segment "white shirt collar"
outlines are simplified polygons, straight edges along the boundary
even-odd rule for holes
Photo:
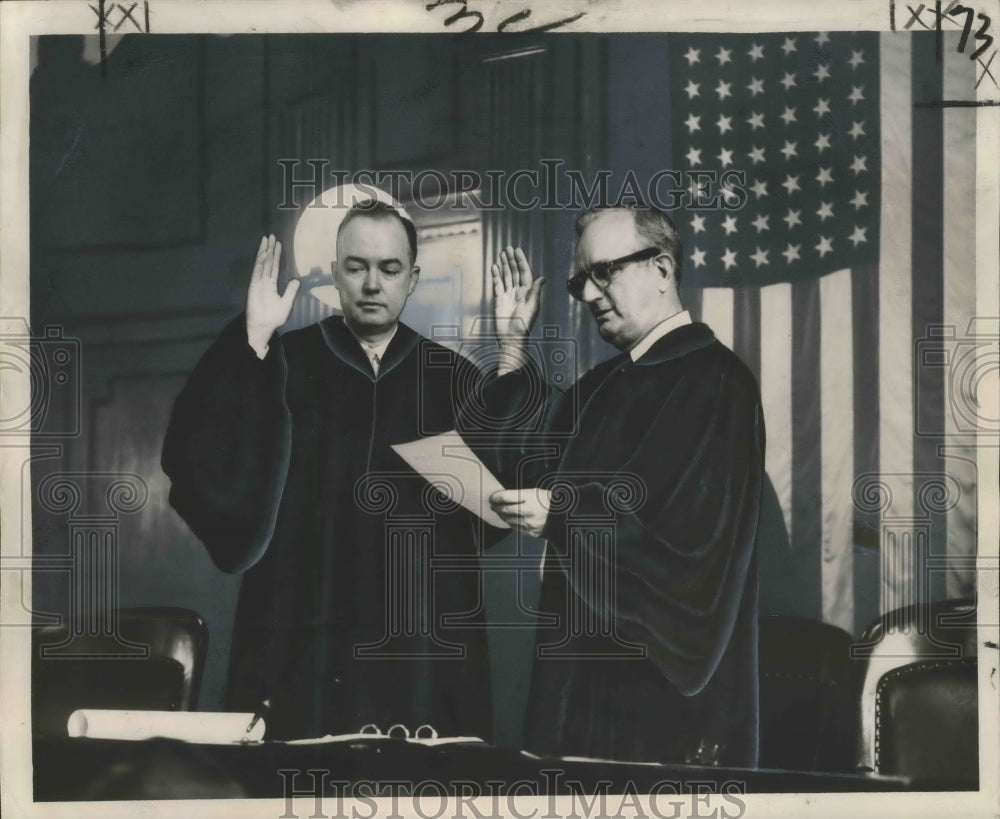
[[[675,329],[693,323],[688,310],[682,310],[659,323],[633,348],[629,352],[632,361],[635,362],[651,348],[653,344],[665,335]]]
[[[355,337],[365,351],[367,356],[371,358],[373,354],[377,354],[381,361],[384,357],[384,353],[387,347],[394,337],[398,329],[398,322],[394,327],[391,334],[384,340],[376,344],[369,343],[355,335]]]

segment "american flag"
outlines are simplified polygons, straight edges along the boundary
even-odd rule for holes
[[[878,241],[879,105],[877,34],[820,34],[810,35],[765,35],[747,38],[691,37],[683,51],[673,50],[671,67],[676,89],[673,118],[675,155],[683,168],[722,172],[732,169],[744,172],[745,207],[687,210],[687,271],[702,286],[741,286],[800,280],[875,258]],[[739,204],[733,194],[727,203]]]
[[[801,33],[673,36],[669,40],[673,167],[746,173],[743,207],[680,210],[674,214],[685,242],[685,302],[756,371],[761,387],[768,433],[767,466],[789,535],[787,550],[762,554],[762,584],[779,588],[785,611],[820,618],[856,634],[883,611],[923,600],[973,595],[977,504],[975,433],[995,422],[976,417],[974,389],[955,380],[961,354],[947,351],[996,343],[996,322],[976,321],[976,108],[922,107],[921,102],[976,99],[974,63],[958,49],[958,32],[945,32],[939,60],[933,33]],[[730,193],[725,205],[741,204]]]

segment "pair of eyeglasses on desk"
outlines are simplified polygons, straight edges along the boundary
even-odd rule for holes
[[[410,729],[405,725],[398,723],[391,726],[384,732],[376,725],[371,722],[361,727],[359,734],[363,735],[378,736],[407,739],[411,738]],[[416,728],[412,735],[413,739],[434,739],[438,738],[438,731],[428,724],[423,724]]]
[[[481,738],[472,736],[439,736],[437,730],[428,724],[421,725],[412,733],[408,727],[400,723],[394,724],[384,731],[373,722],[363,726],[356,734],[340,734],[298,739],[282,740],[286,745],[306,745],[332,743],[363,743],[373,741],[395,740],[410,743],[426,745],[466,744],[485,744]]]

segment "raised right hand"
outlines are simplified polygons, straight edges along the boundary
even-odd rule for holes
[[[256,350],[265,349],[273,333],[287,321],[300,285],[299,279],[294,279],[288,283],[282,296],[277,293],[277,281],[282,247],[273,234],[262,238],[251,277],[247,295],[246,316],[248,343]]]
[[[533,278],[530,265],[522,249],[508,246],[499,253],[497,262],[491,265],[494,302],[494,317],[498,336],[503,337],[523,338],[529,336],[539,310],[541,288],[545,281],[543,277]]]

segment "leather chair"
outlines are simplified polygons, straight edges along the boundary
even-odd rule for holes
[[[776,615],[760,617],[759,641],[760,767],[794,770],[847,771],[853,767],[854,734],[857,688],[850,659],[851,635],[839,628],[819,621],[793,616]]]
[[[920,661],[952,661],[977,658],[976,606],[973,600],[948,600],[898,609],[885,613],[867,628],[852,649],[852,657],[861,662],[860,725],[857,733],[856,766],[861,771],[876,771],[876,704],[879,681],[892,670]]]
[[[199,615],[187,609],[168,607],[150,607],[101,612],[87,618],[87,626],[97,623],[102,627],[72,630],[68,624],[36,627],[32,635],[32,715],[34,733],[42,735],[65,736],[68,715],[78,708],[100,708],[150,710],[194,710],[204,670],[208,641],[207,626]]]
[[[908,776],[916,790],[959,789],[978,790],[978,711],[977,660],[972,658],[956,660],[935,660],[912,663],[889,671],[878,682],[876,697],[875,728],[875,769],[879,774]]]

